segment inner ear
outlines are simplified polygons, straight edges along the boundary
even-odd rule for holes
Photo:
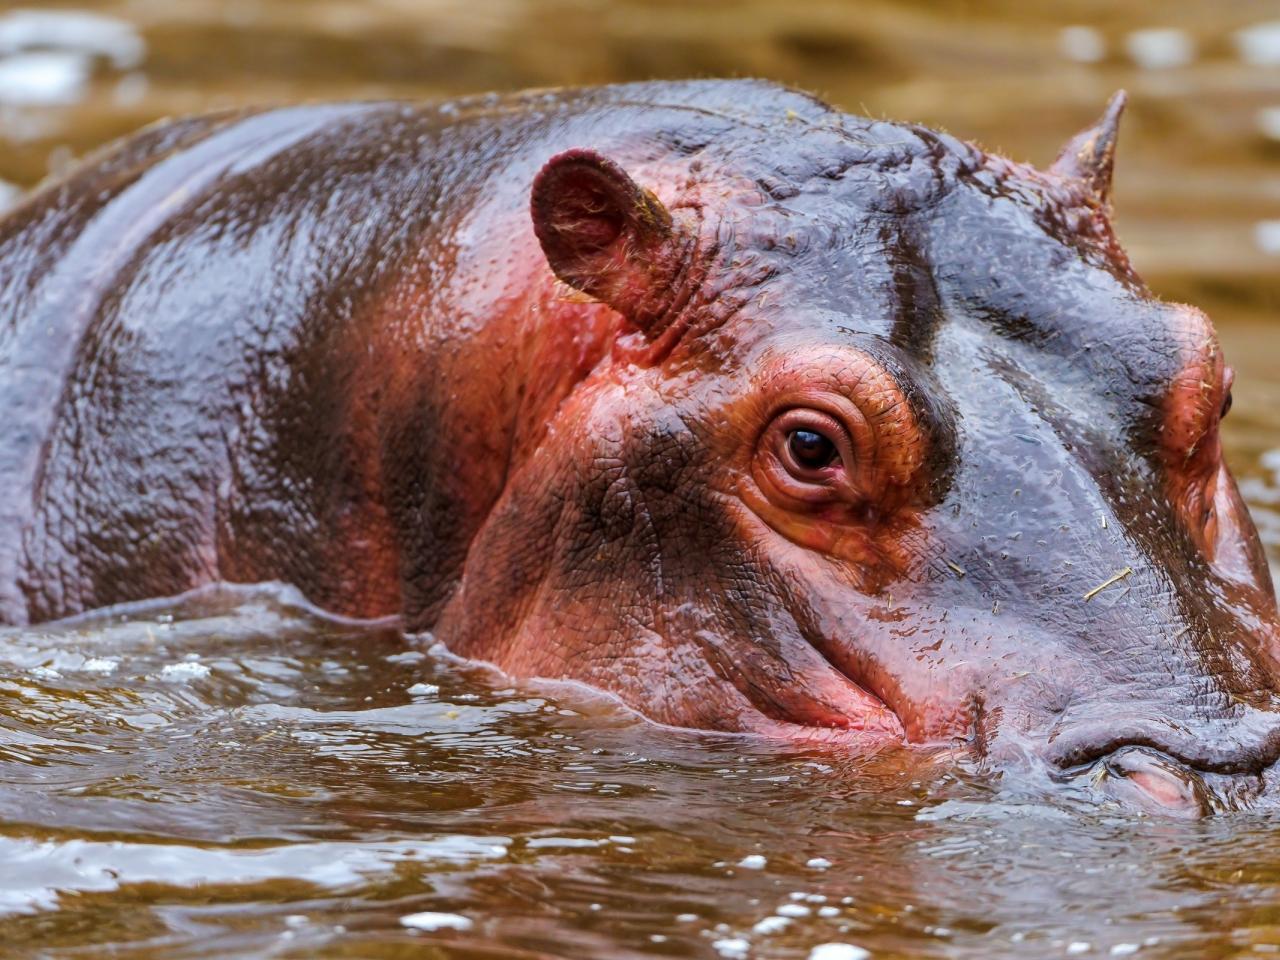
[[[551,269],[564,283],[613,307],[652,338],[665,327],[664,318],[675,297],[674,287],[687,246],[674,226],[671,215],[653,193],[642,188],[615,162],[591,150],[575,149],[554,156],[537,175],[532,188],[531,211],[534,229]]]

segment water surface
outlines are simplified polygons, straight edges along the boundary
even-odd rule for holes
[[[8,952],[84,957],[82,946],[111,944],[116,957],[703,956],[807,957],[814,944],[837,942],[864,947],[878,957],[1225,956],[1250,943],[1280,944],[1273,905],[1280,901],[1280,825],[1267,815],[1238,814],[1190,823],[1142,817],[1108,804],[990,781],[954,755],[888,755],[860,762],[833,750],[783,748],[749,739],[664,731],[582,692],[511,688],[502,678],[386,629],[336,624],[317,616],[290,590],[269,587],[205,592],[184,602],[0,637],[0,941]]]

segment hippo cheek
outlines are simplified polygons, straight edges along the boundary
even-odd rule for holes
[[[904,735],[902,723],[892,710],[802,639],[790,636],[770,643],[738,643],[720,634],[700,631],[695,634],[702,656],[715,674],[732,685],[752,705],[757,717],[749,726],[757,733],[802,741],[852,742],[863,748],[902,742]]]

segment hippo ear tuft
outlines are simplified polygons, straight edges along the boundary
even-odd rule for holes
[[[673,287],[680,270],[685,243],[666,208],[653,193],[638,186],[617,163],[588,149],[573,149],[553,157],[536,176],[532,189],[531,212],[534,229],[551,269],[564,283],[614,308],[652,338],[660,332],[674,297]]]
[[[1112,96],[1100,120],[1074,137],[1064,148],[1050,169],[1052,173],[1081,184],[1104,208],[1110,205],[1111,187],[1119,120],[1127,100],[1127,94],[1122,89]]]

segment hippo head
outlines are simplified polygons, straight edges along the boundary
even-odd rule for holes
[[[670,725],[844,743],[865,751],[902,743],[957,748],[1001,769],[1027,763],[1061,780],[1079,773],[1140,804],[1183,813],[1242,804],[1261,794],[1280,747],[1277,605],[1261,544],[1222,455],[1218,425],[1229,409],[1232,377],[1209,320],[1195,308],[1159,302],[1133,272],[1109,225],[1111,164],[1121,97],[1100,122],[1072,141],[1049,172],[1010,162],[937,132],[812,109],[788,113],[775,130],[729,128],[684,152],[572,150],[550,159],[533,185],[533,229],[560,287],[545,309],[565,323],[603,314],[619,318],[611,351],[568,396],[472,548],[449,644],[521,675],[578,680],[610,692],[647,717]]]

